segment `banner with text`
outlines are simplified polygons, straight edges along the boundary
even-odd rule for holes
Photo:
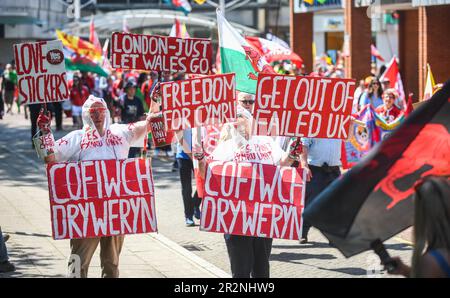
[[[253,131],[258,135],[321,138],[346,139],[349,131],[353,98],[355,87],[355,80],[349,79],[344,79],[266,74],[260,73],[258,77],[254,115]]]
[[[204,231],[250,236],[296,240],[300,239],[302,228],[302,213],[304,206],[305,184],[305,173],[301,168],[289,167],[282,167],[264,164],[211,161],[208,165],[205,180],[205,195],[202,201],[202,207],[200,229]]]
[[[209,74],[211,69],[212,59],[212,49],[211,40],[207,39],[191,38],[180,38],[164,36],[123,33],[122,33],[115,32],[112,34],[111,55],[112,67],[117,69],[132,70],[146,70],[189,73],[198,74]]]
[[[162,103],[162,110],[166,123],[166,127],[170,130],[179,130],[210,125],[217,125],[235,121],[236,116],[235,79],[235,73],[215,75],[205,77],[165,83],[161,83]]]
[[[174,136],[174,132],[165,129],[165,122],[163,116],[161,115],[160,117],[156,117],[151,119],[150,123],[153,143],[154,147],[161,147],[166,146],[172,144],[175,140]]]
[[[19,101],[28,104],[37,104],[47,102],[59,102],[69,99],[69,90],[66,77],[65,61],[62,46],[62,42],[58,40],[52,41],[45,41],[30,43],[14,44],[14,55],[18,80]]]
[[[154,187],[150,159],[127,159],[125,160],[100,160],[47,164],[47,172],[51,213],[53,239],[79,239],[130,234],[157,232],[157,227],[154,197]]]

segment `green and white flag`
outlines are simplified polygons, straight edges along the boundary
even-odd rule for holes
[[[219,10],[217,10],[217,17],[221,65],[221,73],[235,73],[236,85],[236,90],[254,94],[256,93],[257,73],[262,70],[258,66],[262,61],[260,55],[250,45],[227,21]]]

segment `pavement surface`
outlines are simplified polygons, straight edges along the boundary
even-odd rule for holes
[[[66,265],[70,250],[68,240],[52,240],[51,230],[47,180],[42,162],[31,147],[30,134],[30,120],[25,119],[23,114],[6,115],[0,122],[0,225],[4,233],[12,235],[7,244],[10,259],[17,267],[16,272],[5,274],[0,273],[0,277],[66,277]],[[229,277],[231,273],[225,244],[222,234],[199,231],[198,220],[196,227],[185,227],[179,173],[172,171],[172,160],[168,158],[153,158],[152,162],[156,196],[156,209],[159,233],[132,235],[126,236],[125,242],[120,261],[120,277],[169,277],[190,278],[213,277]],[[296,241],[275,239],[270,260],[272,277],[292,278],[313,277],[392,277],[381,271],[378,257],[370,251],[347,259],[336,249],[329,246],[327,240],[316,229],[311,229],[309,237],[310,243],[302,245]],[[411,232],[409,229],[386,242],[389,253],[394,256],[399,256],[409,265],[412,251],[410,244]],[[100,277],[99,248],[92,260],[88,277]],[[64,118],[64,131],[55,133],[56,140],[71,131],[71,119]]]

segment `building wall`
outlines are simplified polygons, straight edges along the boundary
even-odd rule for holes
[[[399,52],[400,64],[399,64],[402,80],[404,87],[405,93],[414,92],[414,98],[417,99],[418,97],[419,88],[418,84],[419,80],[418,41],[418,32],[419,28],[418,21],[418,10],[406,10],[400,12],[399,37]]]
[[[418,42],[427,43],[426,52],[426,62],[430,64],[436,83],[444,83],[445,81],[450,79],[450,35],[448,31],[450,28],[450,5],[441,5],[437,6],[429,6],[425,8],[426,14],[426,28],[424,33],[425,35],[423,39]],[[426,69],[426,64],[422,65],[422,70]]]
[[[399,25],[388,25],[383,26],[380,31],[376,32],[376,46],[379,51],[381,55],[386,61],[384,62],[377,60],[377,65],[379,68],[382,64],[386,64],[394,55],[399,57]]]

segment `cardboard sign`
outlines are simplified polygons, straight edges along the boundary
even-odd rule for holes
[[[69,90],[66,78],[65,61],[61,41],[57,40],[53,41],[45,41],[30,43],[14,44],[14,54],[18,79],[19,101],[29,104],[37,104],[47,102],[57,102],[69,99]]]
[[[205,196],[202,201],[202,213],[200,229],[204,231],[260,237],[288,239],[295,240],[300,239],[302,230],[302,211],[304,207],[305,181],[305,173],[302,169],[293,167],[282,167],[271,165],[251,163],[243,163],[212,161],[208,165],[205,180]]]
[[[162,116],[160,117],[152,118],[150,122],[153,143],[154,147],[160,147],[172,144],[174,139],[174,132],[172,131],[167,131],[165,128],[165,122],[163,117]]]
[[[322,138],[347,139],[349,130],[353,97],[356,81],[351,79],[340,79],[313,77],[266,74],[260,73],[258,79],[254,115],[253,132],[258,135]]]
[[[161,84],[162,101],[162,110],[166,123],[166,127],[170,130],[179,130],[210,125],[217,125],[234,121],[236,115],[235,80],[235,74],[221,74],[219,75],[207,76],[200,78],[164,83]]]
[[[157,231],[157,226],[155,209],[153,180],[150,161],[146,159],[128,159],[124,160],[101,160],[47,164],[47,172],[50,202],[53,239],[66,239],[87,238],[153,232]]]
[[[212,62],[212,51],[211,40],[194,38],[178,38],[174,37],[150,35],[123,33],[114,32],[112,35],[111,53],[112,67],[127,70],[134,70],[132,69],[174,72],[201,74],[206,74],[210,73]]]

